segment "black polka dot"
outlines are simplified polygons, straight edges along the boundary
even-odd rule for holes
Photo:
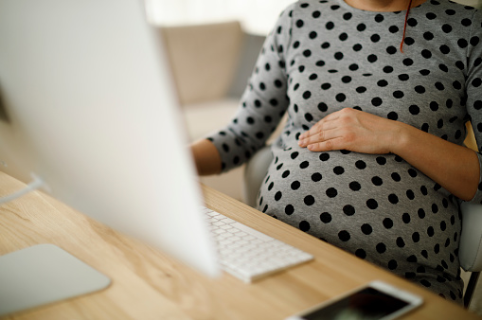
[[[373,231],[372,227],[368,224],[363,224],[361,227],[361,231],[366,235],[370,235]]]
[[[385,228],[390,229],[393,227],[393,220],[389,218],[385,218],[383,221],[383,224]]]
[[[395,33],[399,31],[399,28],[397,26],[393,25],[389,27],[389,31],[392,33]]]
[[[397,261],[392,259],[392,261],[391,259],[388,263],[388,267],[390,270],[394,270],[397,269],[398,265]]]
[[[404,238],[398,237],[396,241],[397,246],[401,248],[405,247],[405,243],[403,239]]]
[[[299,224],[299,229],[305,232],[306,232],[310,230],[310,224],[306,221],[301,221]]]
[[[377,176],[376,176],[371,179],[372,183],[376,186],[380,186],[383,185],[383,181],[382,178],[381,178]]]
[[[343,19],[348,21],[349,20],[352,18],[352,15],[349,11],[347,14],[346,12],[343,16]]]
[[[355,208],[353,206],[349,205],[345,205],[343,208],[343,211],[345,215],[350,216],[354,215],[355,213]]]
[[[355,251],[355,255],[360,258],[363,259],[365,259],[367,255],[365,250],[361,249],[358,249]]]
[[[399,197],[398,199],[397,195],[393,194],[390,194],[388,197],[389,202],[393,204],[397,204],[399,201]]]
[[[418,260],[415,255],[412,255],[407,258],[407,262],[411,262],[416,263]]]
[[[409,46],[414,44],[415,42],[415,40],[411,37],[407,37],[404,39],[404,43],[407,45],[409,45]]]
[[[336,175],[340,175],[344,173],[345,171],[343,167],[339,166],[338,166],[334,168],[333,171]]]
[[[467,18],[463,18],[465,19],[462,19],[461,24],[466,27],[470,26],[472,23],[473,22],[469,19]]]
[[[383,243],[378,243],[376,246],[376,248],[377,252],[381,254],[386,252],[386,248],[387,249],[385,244]]]
[[[402,216],[402,218],[403,222],[407,224],[410,223],[411,219],[410,215],[408,213],[404,213]]]
[[[431,287],[431,284],[428,280],[424,279],[420,281],[421,284],[426,287]]]
[[[417,212],[420,219],[424,219],[426,215],[425,210],[423,208],[419,208]]]
[[[330,155],[327,153],[321,153],[319,157],[320,160],[323,161],[328,161],[330,159]]]
[[[337,196],[338,192],[335,188],[330,188],[326,190],[326,195],[330,198],[335,198]]]
[[[376,162],[380,165],[385,165],[387,161],[385,157],[381,156],[380,156],[376,158]]]
[[[413,242],[417,243],[418,242],[420,241],[420,234],[418,232],[414,232],[412,235],[412,238]]]
[[[300,165],[299,167],[302,169],[305,169],[309,167],[309,162],[307,161],[303,161]]]
[[[351,71],[355,71],[359,69],[359,68],[358,64],[354,63],[353,65],[352,63],[349,67],[349,68]]]
[[[371,63],[373,63],[377,61],[378,59],[378,57],[374,54],[370,54],[367,58],[367,60]]]
[[[317,182],[321,181],[322,179],[322,175],[319,173],[314,173],[311,177],[312,181]]]
[[[313,196],[309,195],[304,198],[304,203],[308,206],[310,206],[314,204],[315,202],[315,200]]]
[[[381,105],[383,101],[382,100],[382,99],[378,97],[374,97],[376,98],[373,98],[371,102],[373,106],[377,107]]]
[[[432,55],[431,51],[427,50],[428,49],[424,49],[421,51],[421,55],[426,59],[430,59],[432,56]]]
[[[387,53],[392,55],[396,53],[397,52],[397,48],[393,46],[390,46],[386,48],[386,51]]]
[[[359,182],[355,181],[354,181],[350,183],[349,186],[351,190],[355,191],[359,191],[361,188],[361,186]]]
[[[293,183],[292,181],[291,188],[293,190],[297,190],[299,189],[301,185],[299,181],[294,181]]]
[[[276,201],[278,201],[282,198],[282,194],[279,190],[275,195],[275,197],[274,197]]]
[[[374,199],[368,199],[366,203],[367,207],[373,210],[377,208],[378,208],[378,202]]]
[[[361,87],[357,87],[356,90],[358,93],[363,93],[367,91],[367,88],[363,86],[359,86]]]
[[[402,62],[405,66],[409,66],[413,65],[414,61],[412,59],[408,58],[404,59]]]
[[[323,223],[327,224],[325,223],[330,223],[332,221],[332,217],[330,213],[326,212],[324,212],[320,215],[320,219]]]
[[[409,107],[409,111],[412,115],[416,115],[420,113],[420,108],[416,105],[412,105]]]
[[[393,112],[390,112],[387,116],[388,119],[392,120],[396,120],[398,119],[398,115],[397,113],[392,111]]]
[[[291,205],[287,205],[285,208],[285,213],[288,215],[290,215],[294,213],[294,207]]]
[[[335,96],[337,97],[335,97],[338,102],[342,102],[345,101],[346,97],[346,95],[342,93],[340,93]]]
[[[339,239],[344,242],[349,241],[351,237],[350,233],[348,231],[344,230],[343,230],[338,233],[338,235]]]

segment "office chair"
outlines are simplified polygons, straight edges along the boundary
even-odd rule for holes
[[[482,205],[463,202],[461,203],[462,221],[462,230],[459,247],[459,259],[461,267],[466,271],[471,272],[471,276],[464,295],[464,306],[468,308],[474,292],[482,267]],[[256,202],[259,190],[264,180],[269,166],[273,158],[270,146],[266,146],[257,152],[250,160],[245,167],[243,192],[245,203],[256,208]]]

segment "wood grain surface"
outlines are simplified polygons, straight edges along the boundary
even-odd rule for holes
[[[41,192],[33,192],[21,198],[0,206],[0,255],[38,244],[49,243],[57,245],[111,278],[113,283],[105,290],[10,315],[4,319],[72,320],[79,319],[281,319],[376,279],[385,281],[424,297],[424,305],[405,316],[404,319],[479,319],[476,315],[423,289],[349,254],[255,210],[208,187],[202,187],[207,206],[234,219],[314,255],[315,260],[264,279],[253,284],[246,284],[228,274],[223,274],[219,279],[211,279],[186,266],[163,253],[136,240],[115,231],[74,210]],[[22,188],[24,184],[0,172],[0,197]]]

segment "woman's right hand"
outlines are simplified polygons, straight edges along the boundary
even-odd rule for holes
[[[210,175],[219,174],[221,171],[222,163],[221,158],[217,149],[212,142],[206,139],[201,139],[191,145],[191,149],[194,160],[198,174],[202,176],[205,175]]]

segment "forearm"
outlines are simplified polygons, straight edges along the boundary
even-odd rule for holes
[[[191,145],[191,149],[197,170],[199,175],[208,175],[219,174],[221,171],[221,165],[222,161],[218,151],[212,142],[206,139],[203,139],[196,142]]]
[[[391,148],[391,152],[398,155],[460,199],[468,201],[475,195],[479,181],[479,162],[476,153],[472,150],[463,146],[457,145],[403,123],[397,122],[394,141]]]

